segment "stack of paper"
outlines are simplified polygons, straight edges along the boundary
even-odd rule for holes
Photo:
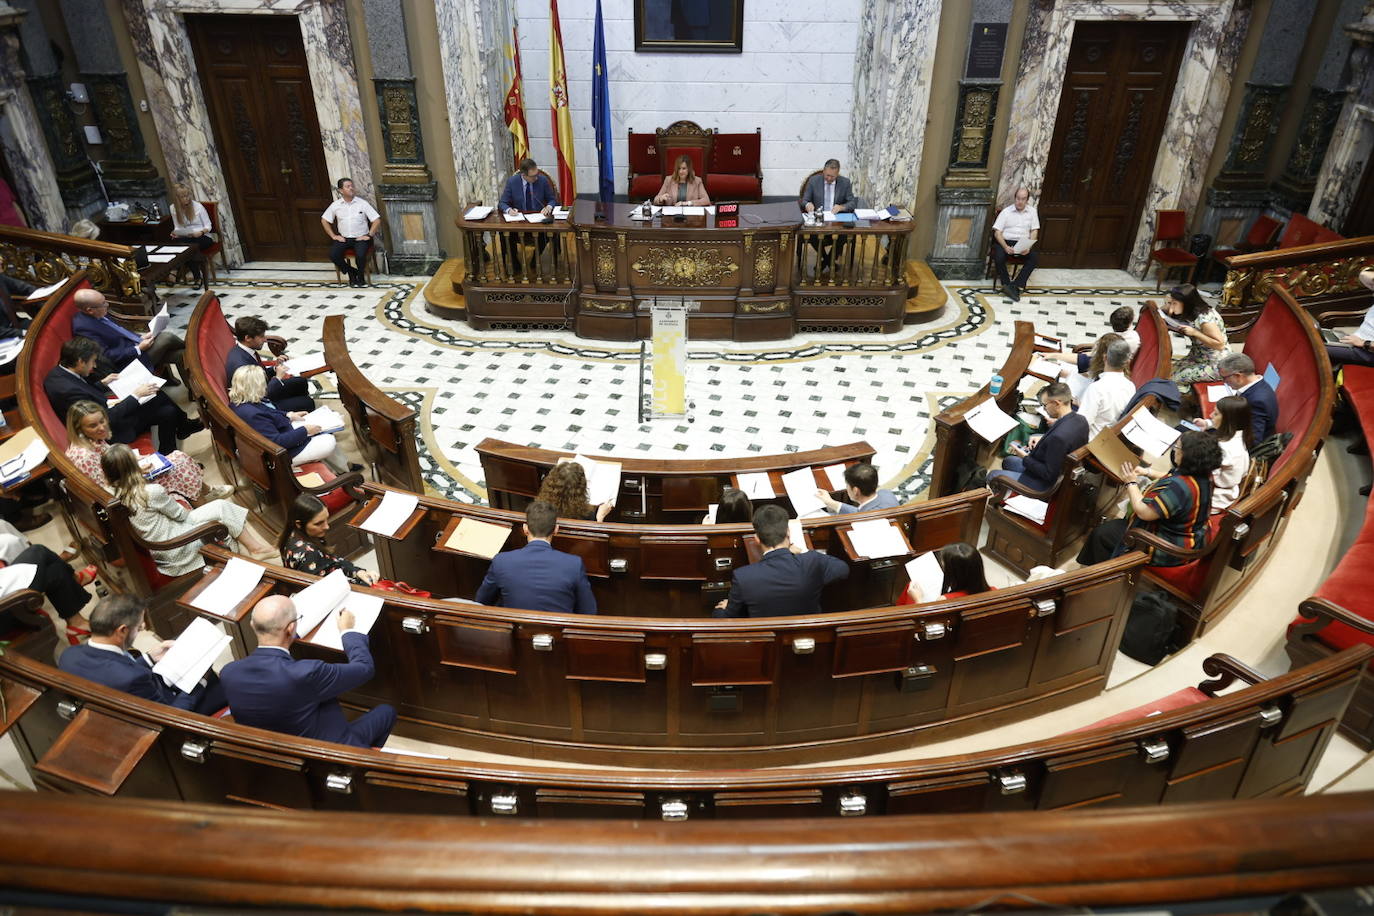
[[[387,537],[392,536],[402,524],[408,520],[418,506],[418,494],[389,490],[385,492],[381,502],[359,526],[363,530]]]
[[[587,481],[588,502],[595,506],[608,502],[614,502],[618,497],[620,489],[621,464],[617,462],[594,460],[581,455],[577,455],[572,458],[560,458],[558,463],[562,464],[570,461],[583,467]]]
[[[568,219],[571,213],[571,208],[569,207],[555,206],[552,213],[553,219],[558,220]]]
[[[871,221],[879,221],[888,219],[889,215],[886,210],[879,210],[864,208],[858,208],[854,211],[856,218]]]
[[[384,596],[350,591],[344,600],[342,607],[334,610],[325,618],[311,640],[312,644],[343,651],[342,632],[337,624],[340,610],[347,610],[353,613],[355,620],[353,629],[363,633],[369,633],[381,613],[384,603]],[[300,634],[305,635],[308,631],[301,629]]]
[[[1050,379],[1055,379],[1068,369],[1066,364],[1037,355],[1032,357],[1027,372]]]
[[[461,519],[445,543],[444,547],[489,559],[493,558],[501,549],[511,532],[511,525],[492,523],[467,517]]]
[[[293,603],[297,614],[297,634],[301,636],[308,634],[313,630],[331,614],[343,607],[351,593],[348,580],[342,569],[336,569],[328,575],[292,596]]]
[[[494,207],[488,206],[482,206],[478,205],[471,208],[464,214],[464,218],[468,220],[480,220],[484,219],[492,213]]]
[[[310,412],[304,417],[293,422],[293,426],[300,428],[312,425],[319,426],[322,433],[332,433],[341,431],[346,427],[343,416],[328,406],[321,406]]]
[[[238,557],[232,557],[212,582],[190,602],[192,607],[226,617],[257,588],[265,571],[262,566]]]
[[[1055,337],[1036,333],[1034,336],[1034,345],[1055,352],[1062,352],[1063,348],[1062,339]]]
[[[524,221],[531,223],[541,223],[549,221],[550,218],[541,211],[539,212],[527,213],[523,215]]]
[[[504,221],[509,222],[525,222],[524,214],[518,212],[514,213],[506,212],[502,214]]]
[[[967,412],[963,417],[970,428],[983,439],[989,442],[996,442],[1009,431],[1017,426],[1017,421],[999,408],[994,398],[989,397]]]
[[[774,499],[776,494],[767,472],[737,473],[738,488],[748,497],[752,500],[757,499]]]
[[[156,385],[159,389],[166,384],[166,380],[153,375],[141,361],[136,358],[120,370],[116,378],[109,383],[109,387],[119,401],[133,395],[136,390],[146,384]],[[146,403],[157,395],[154,393],[137,399],[139,403]]]
[[[788,531],[790,543],[803,551],[809,551],[804,530],[800,518],[789,519],[788,527]]]
[[[321,352],[314,352],[291,357],[285,364],[285,368],[294,376],[301,376],[327,367],[327,361],[325,355]]]
[[[1003,505],[1006,510],[1031,520],[1040,525],[1044,525],[1049,503],[1020,494],[1016,494],[1007,499]]]
[[[216,624],[205,618],[198,617],[186,628],[151,670],[184,693],[192,692],[215,661],[231,641],[231,637]]]
[[[890,520],[884,519],[866,521],[857,521],[851,525],[849,537],[855,553],[860,557],[874,559],[904,555],[908,549],[899,529]]]
[[[0,483],[8,486],[26,477],[44,461],[48,454],[48,446],[39,436],[36,427],[29,427],[19,431],[11,438],[0,445]]]
[[[905,566],[910,581],[916,584],[919,590],[922,602],[934,601],[940,597],[942,593],[944,578],[943,570],[939,563],[934,551],[929,551],[907,562]]]
[[[1167,456],[1173,444],[1181,434],[1179,430],[1169,427],[1146,409],[1137,409],[1132,415],[1130,420],[1122,427],[1122,435],[1148,455],[1157,456]]]
[[[818,489],[816,485],[813,471],[809,466],[783,474],[781,478],[785,491],[797,516],[802,517],[825,514],[825,505],[816,494]]]

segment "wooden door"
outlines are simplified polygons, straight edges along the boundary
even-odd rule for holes
[[[237,225],[247,260],[291,261],[322,260],[328,257],[329,242],[318,221],[332,200],[332,181],[325,164],[308,68],[297,18],[284,15],[187,15],[186,20]]]
[[[1078,22],[1075,26],[1049,158],[1039,200],[1041,267],[1124,268],[1145,200],[1190,23]]]

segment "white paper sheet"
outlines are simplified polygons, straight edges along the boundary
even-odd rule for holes
[[[343,416],[328,406],[321,406],[310,412],[304,417],[299,420],[293,421],[292,425],[299,428],[311,425],[318,425],[323,433],[331,433],[341,431],[346,427]]]
[[[768,474],[764,472],[752,472],[737,474],[738,488],[751,499],[773,499],[776,495]]]
[[[994,398],[988,398],[966,413],[964,419],[972,430],[986,441],[993,442],[998,440],[1017,425],[1017,421],[999,408]]]
[[[6,364],[12,362],[22,350],[24,341],[22,337],[19,338],[11,338],[0,341],[0,364]]]
[[[474,221],[484,219],[492,213],[494,207],[488,206],[474,206],[467,211],[464,215],[465,219]]]
[[[418,494],[387,490],[381,503],[359,527],[366,531],[389,537],[412,515],[418,504]]]
[[[681,212],[683,216],[704,216],[706,213],[706,208],[703,206],[681,206]]]
[[[342,569],[336,569],[330,574],[293,595],[292,599],[297,613],[296,632],[301,636],[308,634],[318,626],[328,616],[343,606],[351,594],[349,582]]]
[[[523,213],[517,213],[503,213],[502,216],[505,222],[521,222],[525,221]]]
[[[903,555],[907,552],[907,546],[898,529],[890,520],[885,519],[867,520],[852,523],[850,534],[850,542],[858,556],[874,559]]]
[[[185,251],[190,247],[187,245],[164,245],[158,247],[156,250],[160,253],[170,253],[174,255]]]
[[[1065,382],[1070,387],[1072,398],[1076,401],[1080,401],[1090,385],[1092,384],[1092,379],[1075,371],[1065,377]]]
[[[587,481],[588,502],[594,506],[598,506],[608,501],[613,502],[618,498],[620,488],[621,466],[620,462],[598,461],[579,454],[570,459],[564,457],[557,463],[573,462],[583,467]]]
[[[313,644],[343,651],[342,634],[338,626],[339,611],[346,609],[352,612],[355,617],[354,629],[364,633],[369,633],[381,613],[384,602],[383,596],[356,592],[350,592],[340,609],[329,614],[310,641]]]
[[[27,296],[30,301],[48,297],[66,283],[68,278],[64,278],[52,284],[35,290]]]
[[[166,383],[165,379],[154,376],[140,360],[136,358],[126,366],[119,370],[117,378],[108,385],[118,400],[122,400],[134,394],[137,389],[145,384],[155,384],[159,389]],[[138,403],[146,403],[156,396],[155,391],[154,394],[138,398]]]
[[[911,581],[919,587],[922,603],[937,600],[942,593],[944,574],[934,551],[929,551],[907,562],[904,567]]]
[[[864,208],[856,208],[855,215],[857,219],[872,221],[877,221],[886,220],[889,215],[886,210],[879,210]]]
[[[1205,388],[1208,400],[1214,403],[1230,394],[1229,387],[1221,383],[1217,385],[1210,385]]]
[[[437,759],[452,759],[448,756],[407,749],[386,747],[376,748],[378,750],[400,756],[408,756]]]
[[[45,460],[49,452],[48,447],[42,439],[37,437],[35,429],[31,441],[19,451],[18,455],[0,464],[0,481],[7,485],[28,475]],[[24,435],[22,430],[16,437]]]
[[[822,473],[829,485],[832,491],[840,491],[846,488],[844,477],[846,466],[842,464],[837,464],[822,468]]]
[[[780,475],[786,493],[798,517],[825,512],[825,504],[816,496],[817,489],[812,468],[805,467]]]
[[[657,215],[668,216],[683,215],[683,208],[679,206],[674,205],[672,206],[663,206],[655,209]]]
[[[524,221],[531,223],[542,223],[547,222],[551,219],[542,212],[528,213],[523,215]]]
[[[155,338],[165,330],[169,323],[170,318],[168,305],[164,304],[160,310],[154,315],[149,324],[148,331],[152,338]]]
[[[214,581],[191,601],[192,607],[225,616],[251,593],[260,583],[265,571],[262,566],[239,557],[231,557]]]
[[[148,261],[151,263],[168,263],[174,260],[177,255],[170,253],[165,254],[159,253],[147,255]]]
[[[1062,352],[1063,346],[1061,339],[1045,335],[1034,334],[1034,344],[1057,352]]]
[[[555,206],[552,213],[553,219],[558,220],[568,219],[572,211],[570,207]]]
[[[153,667],[152,671],[184,693],[192,692],[217,658],[231,641],[231,637],[222,630],[221,626],[205,618],[197,617],[177,638],[174,643]]]
[[[1036,244],[1036,240],[1027,237],[1016,242],[1013,247],[1013,254],[1026,254]]]
[[[1038,355],[1032,357],[1027,372],[1053,379],[1057,378],[1069,368],[1067,364]]]
[[[1167,456],[1170,449],[1181,433],[1165,424],[1147,410],[1138,409],[1120,431],[1125,439],[1135,445],[1148,455],[1157,456]]]
[[[807,545],[805,534],[800,519],[789,519],[788,528],[790,543],[805,552],[810,549]]]
[[[1049,503],[1020,494],[1015,494],[1006,500],[1003,506],[1006,510],[1031,520],[1039,524],[1044,523]]]
[[[702,524],[716,524],[716,515],[720,504],[709,504],[708,509],[702,521]]]
[[[291,357],[286,363],[287,370],[294,376],[299,376],[327,367],[327,362],[325,355],[321,352],[312,352]]]

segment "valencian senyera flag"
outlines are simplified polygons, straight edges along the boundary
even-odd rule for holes
[[[575,181],[575,164],[572,123],[570,115],[566,73],[557,0],[550,0],[550,98],[553,140],[557,158],[557,182],[561,203],[565,206],[571,206],[576,196]]]
[[[504,110],[505,123],[512,136],[514,165],[518,168],[519,163],[530,155],[528,129],[526,120],[523,96],[523,84],[520,65],[517,29],[512,25],[511,43],[506,47],[510,81],[505,95]]]

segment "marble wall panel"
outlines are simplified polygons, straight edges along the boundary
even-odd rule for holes
[[[296,0],[121,0],[171,181],[187,182],[198,199],[219,200],[224,249],[231,264],[243,261],[243,253],[208,114],[182,15],[190,13],[297,15],[310,71],[325,160],[331,175],[352,177],[361,197],[374,198],[374,183],[365,133],[351,38],[343,0],[301,3]]]
[[[14,191],[32,228],[59,233],[65,227],[65,214],[53,162],[48,152],[38,114],[28,93],[20,60],[20,34],[13,26],[0,26],[0,150],[14,183]],[[0,18],[12,21],[16,14],[8,4],[0,2]]]
[[[512,172],[512,145],[501,114],[506,82],[506,49],[511,27],[511,9],[501,0],[436,0],[436,13],[439,44],[443,63],[444,85],[459,202],[486,200],[493,203],[502,182]],[[544,97],[526,68],[523,73],[527,123],[532,133],[538,117],[530,101],[531,93]],[[525,36],[521,34],[522,68],[531,58],[523,46]],[[552,156],[544,156],[545,162],[553,161]]]
[[[1363,175],[1374,156],[1374,6],[1370,6],[1363,21],[1347,26],[1354,40],[1348,71],[1351,81],[1341,113],[1327,150],[1308,215],[1312,219],[1338,230],[1348,217]]]
[[[1179,20],[1193,22],[1179,72],[1127,269],[1137,273],[1144,268],[1153,230],[1154,209],[1180,208],[1191,212],[1196,206],[1232,82],[1232,75],[1249,25],[1250,5],[1229,0],[1191,0],[1166,4],[1151,0],[1061,0],[1055,4],[1034,4],[1026,30],[1015,87],[1005,156],[999,186],[998,200],[1009,200],[1017,187],[1024,185],[1037,191],[1045,171],[1075,22],[1085,20]]]

